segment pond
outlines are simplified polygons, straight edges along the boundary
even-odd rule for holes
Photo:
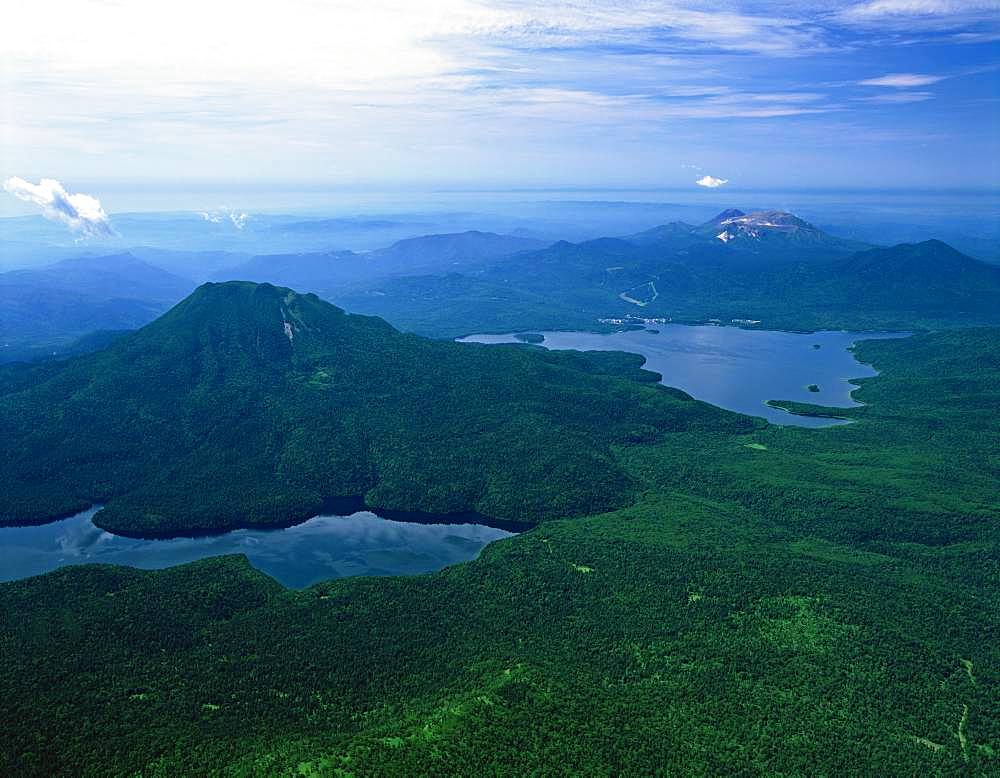
[[[219,555],[245,554],[252,565],[290,588],[303,588],[318,581],[349,576],[410,575],[434,571],[456,563],[474,559],[486,544],[514,534],[508,531],[480,524],[423,523],[385,519],[365,510],[346,516],[319,516],[285,529],[251,530],[243,529],[212,536],[149,540],[121,537],[107,532],[92,524],[97,507],[68,518],[40,526],[0,528],[0,581],[20,579],[74,564],[103,563],[158,569]]]
[[[719,407],[764,418],[776,424],[816,427],[845,423],[835,419],[797,416],[765,404],[769,400],[790,400],[836,407],[858,406],[849,394],[855,388],[848,380],[877,375],[873,367],[858,362],[849,349],[857,340],[902,337],[909,333],[823,331],[814,333],[796,333],[731,327],[657,324],[654,329],[640,329],[603,334],[586,332],[542,332],[541,346],[551,349],[615,350],[642,354],[646,359],[645,368],[662,374],[662,382]],[[488,343],[521,343],[514,334],[504,335],[473,335],[459,339],[463,342]]]

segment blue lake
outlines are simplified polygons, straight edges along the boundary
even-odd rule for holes
[[[425,523],[391,520],[366,511],[344,516],[320,516],[286,529],[238,530],[214,536],[150,540],[132,539],[111,534],[93,525],[94,509],[42,526],[0,528],[0,581],[19,579],[75,564],[101,563],[158,569],[219,555],[242,554],[257,568],[289,587],[301,588],[321,580],[350,576],[409,575],[423,573],[475,558],[487,543],[512,535],[510,531],[474,523]],[[868,338],[904,336],[899,333],[824,332],[803,334],[724,327],[664,324],[654,329],[602,334],[579,332],[544,332],[543,346],[551,349],[616,350],[642,354],[647,368],[662,374],[664,383],[718,406],[763,417],[775,423],[814,427],[839,423],[835,420],[794,416],[764,404],[769,399],[789,399],[841,407],[854,406],[849,379],[876,375],[872,367],[857,362],[848,348],[856,341]],[[461,340],[479,343],[519,343],[512,335],[476,335]],[[811,383],[820,391],[808,391]]]
[[[663,324],[647,329],[602,334],[583,332],[541,332],[545,339],[540,345],[549,349],[614,350],[642,354],[646,359],[645,367],[662,375],[662,383],[682,390],[696,398],[730,410],[762,417],[774,423],[807,427],[820,427],[843,423],[839,420],[796,416],[766,405],[767,400],[792,400],[836,407],[850,407],[858,404],[849,395],[854,388],[848,380],[877,375],[873,367],[858,362],[849,349],[854,342],[866,339],[904,337],[907,333],[851,332],[829,331],[806,334],[730,327]],[[477,343],[518,343],[513,334],[502,335],[473,335],[459,340]],[[819,392],[809,391],[810,384],[818,387]]]
[[[389,520],[364,511],[347,516],[319,516],[287,529],[237,530],[214,536],[150,540],[126,538],[109,533],[92,524],[95,508],[68,518],[41,526],[0,528],[0,581],[14,580],[47,572],[69,565],[95,563],[126,565],[147,569],[160,569],[209,557],[230,554],[245,554],[252,565],[289,587],[302,588],[318,581],[349,576],[413,575],[432,571],[475,558],[486,544],[513,534],[505,530],[477,524],[429,524]]]

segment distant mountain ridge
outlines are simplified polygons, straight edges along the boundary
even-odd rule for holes
[[[941,240],[932,239],[914,244],[901,244],[886,248],[876,248],[855,254],[844,261],[841,267],[846,272],[860,276],[875,277],[897,274],[911,278],[921,278],[933,281],[959,276],[972,275],[986,279],[995,277],[997,268],[965,255]]]
[[[880,248],[839,238],[792,214],[775,210],[745,211],[732,208],[697,226],[677,221],[627,236],[548,244],[530,238],[478,231],[424,235],[369,252],[329,251],[261,255],[209,274],[217,280],[241,280],[282,285],[313,292],[347,309],[382,316],[400,327],[433,336],[454,336],[479,331],[591,327],[599,318],[650,317],[693,323],[712,319],[761,321],[761,326],[796,329],[893,327],[901,329],[999,323],[996,270],[936,240]],[[94,329],[133,329],[146,323],[193,288],[195,284],[128,255],[82,258],[40,269],[0,275],[0,361],[20,355],[27,344],[49,355]],[[202,253],[146,252],[150,260],[196,269]],[[202,261],[215,267],[238,254],[206,253]],[[32,279],[37,283],[25,288],[14,284]]]
[[[455,301],[456,278],[441,279],[439,295],[432,277],[396,280],[372,287],[367,294],[346,294],[336,300],[347,307],[385,317],[403,327],[415,326],[422,333],[440,335],[484,331],[592,326],[598,318],[657,317],[692,323],[710,320],[760,320],[761,326],[795,329],[850,328],[913,328],[1000,323],[1000,269],[964,255],[939,240],[879,248],[829,235],[813,225],[786,212],[726,210],[699,226],[675,222],[623,238],[604,238],[576,244],[562,241],[539,251],[523,253],[471,275],[467,284],[485,304],[474,310]],[[507,313],[491,300],[504,300]]]
[[[42,268],[11,271],[0,275],[0,361],[6,361],[6,351],[11,349],[17,358],[27,357],[34,353],[47,355],[71,347],[76,339],[92,331],[133,329],[146,324],[189,293],[195,286],[194,282],[178,276],[125,253],[106,256],[88,256],[64,260]]]
[[[85,256],[63,260],[51,265],[34,269],[16,270],[0,274],[0,286],[30,286],[64,290],[103,299],[124,298],[139,299],[156,302],[175,302],[190,292],[194,286],[193,282],[162,269],[125,252],[117,254],[101,256]]]
[[[396,275],[447,271],[453,268],[474,269],[494,260],[545,245],[544,241],[529,238],[476,231],[408,238],[372,252],[326,251],[249,256],[223,251],[184,251],[141,247],[119,254],[78,256],[48,266],[0,273],[0,362],[73,353],[75,340],[94,330],[129,330],[145,325],[193,290],[197,282],[171,270],[178,269],[196,279],[241,280],[276,283],[332,297],[347,288]],[[355,220],[340,220],[352,225]]]
[[[448,272],[456,268],[465,271],[476,269],[489,262],[545,246],[544,242],[530,238],[477,231],[467,231],[462,233],[434,234],[401,240],[385,248],[367,252],[338,251],[256,256],[244,263],[215,273],[214,280],[246,280],[287,285],[328,296],[342,291],[345,287],[394,276]]]

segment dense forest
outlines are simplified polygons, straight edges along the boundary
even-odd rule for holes
[[[502,520],[530,520],[592,513],[629,504],[638,486],[621,467],[612,446],[653,440],[698,429],[750,431],[760,422],[727,413],[660,385],[636,355],[558,352],[513,346],[498,349],[435,341],[400,333],[379,319],[349,315],[318,298],[263,284],[231,282],[205,285],[159,320],[97,352],[64,361],[0,369],[0,481],[8,485],[0,497],[0,524],[37,523],[103,502],[96,524],[123,534],[152,536],[303,521],[333,498],[362,497],[372,508],[439,513],[472,512]]]
[[[479,271],[388,279],[366,289],[342,290],[329,298],[350,310],[382,316],[403,329],[433,336],[458,336],[472,333],[546,329],[590,329],[599,318],[620,316],[666,317],[680,323],[701,323],[711,319],[758,321],[764,328],[793,330],[848,329],[910,330],[1000,324],[1000,269],[971,258],[938,240],[847,253],[845,242],[821,233],[814,242],[803,243],[775,236],[761,243],[722,242],[687,225],[668,225],[630,238],[595,240],[576,244],[561,242],[543,250],[516,256]]]
[[[976,329],[861,343],[856,354],[882,373],[859,382],[860,407],[835,410],[855,423],[819,430],[763,425],[720,411],[668,434],[603,439],[605,455],[631,487],[632,505],[586,518],[544,521],[531,531],[489,546],[478,560],[417,578],[345,578],[289,592],[238,557],[220,558],[158,572],[88,565],[0,586],[0,772],[11,775],[204,773],[290,775],[534,774],[551,769],[582,774],[827,774],[984,775],[1000,773],[1000,565],[1000,329]],[[589,356],[539,355],[530,346],[491,351],[509,370],[568,371],[641,401],[650,427],[701,407],[669,392],[601,374],[636,369],[636,363],[566,364]],[[18,373],[5,377],[5,399],[15,395]],[[798,405],[796,413],[825,413],[820,407]]]

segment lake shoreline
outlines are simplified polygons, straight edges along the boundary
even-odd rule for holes
[[[135,538],[109,532],[93,522],[98,510],[96,506],[65,519],[43,525],[0,528],[0,581],[22,580],[76,565],[108,565],[150,570],[172,568],[202,559],[233,555],[243,555],[253,567],[290,589],[301,589],[319,581],[358,576],[415,575],[431,572],[476,558],[485,545],[520,533],[450,517],[451,521],[406,521],[379,516],[370,511],[314,516],[304,522],[284,527],[253,527],[195,536],[160,538]],[[430,519],[425,513],[412,518]]]
[[[844,330],[820,330],[804,333],[719,324],[697,325],[673,322],[649,328],[623,328],[611,334],[582,330],[544,330],[538,347],[554,350],[623,352],[640,356],[642,369],[660,375],[660,385],[676,388],[692,398],[732,412],[765,419],[770,425],[815,428],[849,425],[854,415],[848,409],[862,406],[853,396],[857,380],[876,376],[878,371],[855,357],[855,349],[863,342],[911,337],[912,331]],[[513,344],[524,346],[524,332],[467,335],[456,342],[489,345]],[[824,413],[796,413],[786,406],[823,406]]]

